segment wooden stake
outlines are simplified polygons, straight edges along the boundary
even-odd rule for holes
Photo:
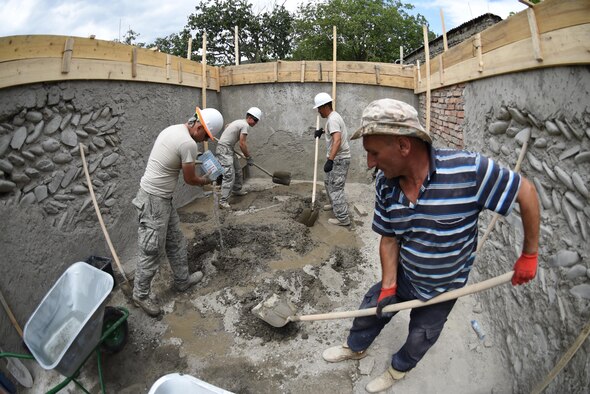
[[[380,85],[380,67],[377,65],[375,65],[375,70],[376,84],[379,85]]]
[[[336,91],[337,69],[337,30],[336,26],[333,26],[333,67],[332,90],[332,104],[333,110],[336,110]]]
[[[72,37],[68,37],[65,42],[64,51],[62,59],[62,64],[61,71],[64,75],[65,74],[69,73],[70,69],[72,56],[73,52],[74,40]]]
[[[531,33],[531,38],[534,56],[538,62],[542,62],[543,60],[540,38],[538,27],[536,20],[535,13],[533,8],[528,8],[526,11],[530,29]]]
[[[400,46],[400,65],[403,64],[404,55],[403,46]]]
[[[206,56],[206,50],[207,42],[206,31],[203,32],[202,45],[202,71],[201,69],[202,77],[202,108],[206,108],[206,98],[207,78],[207,72],[206,67],[207,63]]]
[[[322,68],[322,64],[323,63],[319,62],[319,81],[322,81],[323,79],[323,77],[322,72],[323,74]]]
[[[279,61],[277,60],[274,65],[274,81],[277,82],[278,82],[279,76]]]
[[[239,45],[238,32],[238,28],[237,24],[234,28],[235,47],[235,65],[239,65],[240,61],[239,56]]]
[[[420,63],[419,59],[418,61],[417,59],[417,65],[416,70],[417,68],[417,74],[418,84],[420,84],[420,86],[422,82],[421,78]]]
[[[171,56],[172,55],[168,54],[166,56],[166,79],[168,80],[170,79],[171,71]]]
[[[483,72],[484,62],[483,64],[482,50],[481,35],[482,34],[478,33],[474,36],[474,39],[473,44],[476,51],[477,58],[478,62],[478,70],[481,74]]]
[[[132,49],[132,68],[131,73],[133,78],[135,78],[137,75],[137,49],[138,48],[134,47]]]
[[[216,91],[219,92],[220,92],[221,88],[220,73],[220,67],[215,67],[215,73],[217,81],[217,87]]]
[[[187,59],[189,60],[191,59],[192,47],[192,37],[189,37],[187,53]]]
[[[444,85],[444,71],[443,56],[444,52],[439,55],[439,68],[440,84],[443,85]]]
[[[301,83],[303,83],[305,82],[305,67],[306,65],[305,60],[302,60],[301,63],[301,79],[300,77]]]
[[[423,25],[424,46],[425,50],[425,57],[426,79],[426,112],[425,129],[428,134],[430,130],[430,102],[431,98],[430,85],[430,75],[431,71],[430,66],[429,49],[428,30],[426,25]]]
[[[181,83],[183,82],[183,77],[182,64],[179,60],[178,65],[178,82]]]
[[[443,39],[443,43],[444,51],[447,51],[448,49],[447,37],[445,28],[444,15],[442,8],[440,8],[441,23],[442,29]]]

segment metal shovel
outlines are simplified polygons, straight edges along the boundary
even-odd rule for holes
[[[291,173],[284,171],[276,171],[272,174],[254,162],[253,165],[265,173],[272,178],[272,182],[278,184],[289,186],[291,181]],[[234,151],[235,154],[241,158],[245,157],[238,152]]]
[[[295,315],[296,311],[295,306],[285,299],[274,294],[269,299],[260,303],[251,310],[253,314],[271,325],[275,327],[284,327],[288,322],[328,320],[369,316],[376,315],[376,307],[358,310],[308,315]],[[446,292],[425,302],[420,300],[413,300],[390,305],[383,308],[383,313],[392,312],[440,303],[485,290],[509,282],[513,275],[514,271],[510,271],[506,273],[487,280],[458,289]]]
[[[313,180],[312,193],[311,208],[305,208],[297,220],[298,222],[304,224],[308,227],[312,227],[315,223],[319,215],[319,210],[315,210],[315,202],[317,175],[318,149],[319,141],[319,137],[315,139],[315,150],[314,169]],[[319,114],[316,121],[316,131],[319,127]]]
[[[17,358],[12,356],[19,356],[18,354],[6,353],[6,368],[10,373],[23,387],[30,388],[33,386],[33,379],[29,371],[23,363]],[[0,353],[5,353],[1,347],[0,349]]]

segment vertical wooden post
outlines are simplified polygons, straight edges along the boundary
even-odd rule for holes
[[[172,55],[168,54],[166,56],[166,79],[168,80],[170,79],[171,71],[171,56]]]
[[[192,37],[189,37],[187,53],[187,59],[189,60],[191,59],[192,47]]]
[[[132,68],[131,73],[133,78],[135,78],[137,75],[137,49],[138,48],[134,47],[132,49]]]
[[[426,85],[426,112],[425,117],[426,115],[425,126],[426,132],[429,133],[430,129],[430,102],[431,98],[430,85],[430,73],[431,71],[430,66],[430,62],[428,32],[427,26],[423,24],[424,47],[425,51]]]
[[[400,65],[403,64],[404,55],[403,46],[400,46]]]
[[[72,37],[68,37],[65,42],[64,51],[62,59],[62,63],[61,72],[65,74],[69,73],[70,69],[72,56],[73,52],[74,40]]]
[[[238,32],[238,28],[237,24],[234,28],[235,49],[235,65],[239,65],[240,61],[239,54],[239,45]]]
[[[484,67],[482,52],[481,34],[477,33],[474,37],[474,42],[473,44],[476,50],[477,59],[478,61],[478,70],[481,74],[483,71],[483,65]]]
[[[535,13],[533,8],[529,7],[526,11],[530,29],[531,33],[531,38],[534,56],[538,62],[542,62],[543,60],[540,37],[538,27],[536,20]]]
[[[441,23],[442,29],[443,39],[443,43],[444,51],[447,51],[448,49],[447,37],[445,28],[444,15],[442,8],[440,8]]]
[[[178,82],[181,83],[183,82],[183,77],[182,64],[180,60],[178,62]]]
[[[440,85],[444,85],[444,67],[443,56],[444,52],[439,55],[439,69]]]
[[[375,65],[375,72],[376,84],[379,85],[380,85],[380,69],[379,65]]]
[[[277,60],[274,65],[274,81],[277,82],[278,82],[279,78],[279,60]]]
[[[301,63],[301,83],[305,82],[305,67],[306,65],[305,60],[302,60]]]
[[[336,26],[333,26],[333,69],[332,92],[332,102],[333,110],[336,110],[336,90],[337,68],[337,30]]]
[[[419,59],[418,61],[417,59],[417,65],[416,70],[417,68],[417,74],[418,84],[420,84],[420,86],[422,82],[421,78],[420,63]]]
[[[206,98],[207,78],[207,72],[206,68],[207,64],[206,55],[206,46],[207,44],[206,31],[203,32],[202,47],[202,102],[202,108],[206,108]]]

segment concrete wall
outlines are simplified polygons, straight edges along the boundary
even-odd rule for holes
[[[532,134],[521,172],[536,185],[542,204],[542,226],[539,255],[539,269],[537,278],[527,285],[514,287],[509,284],[477,296],[492,327],[486,327],[514,374],[514,392],[526,392],[543,380],[574,341],[590,317],[590,198],[588,191],[590,182],[590,71],[587,67],[562,67],[496,77],[467,84],[464,91],[465,113],[465,141],[467,149],[479,151],[513,169],[527,132]],[[498,222],[476,262],[476,274],[471,280],[490,278],[510,270],[521,251],[522,228],[517,211]],[[590,341],[586,340],[575,356],[549,387],[548,393],[586,393],[590,385]],[[491,215],[487,214],[480,219],[481,234],[490,221]]]

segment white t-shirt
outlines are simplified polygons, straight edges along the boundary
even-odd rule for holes
[[[241,134],[248,134],[249,128],[250,127],[245,119],[239,119],[230,123],[225,129],[219,139],[219,144],[223,145],[232,149],[238,141]]]
[[[150,194],[165,198],[171,198],[178,180],[179,172],[182,167],[182,163],[194,163],[198,154],[198,145],[191,137],[187,128],[184,124],[179,124],[170,126],[162,131],[158,136],[155,142],[149,157],[145,172],[140,182],[141,188]]]
[[[345,124],[342,118],[336,111],[332,111],[328,117],[326,122],[325,129],[325,136],[327,144],[327,152],[326,157],[329,157],[333,141],[332,134],[336,132],[341,132],[341,140],[340,147],[335,157],[337,159],[351,158],[350,150],[347,131]]]

